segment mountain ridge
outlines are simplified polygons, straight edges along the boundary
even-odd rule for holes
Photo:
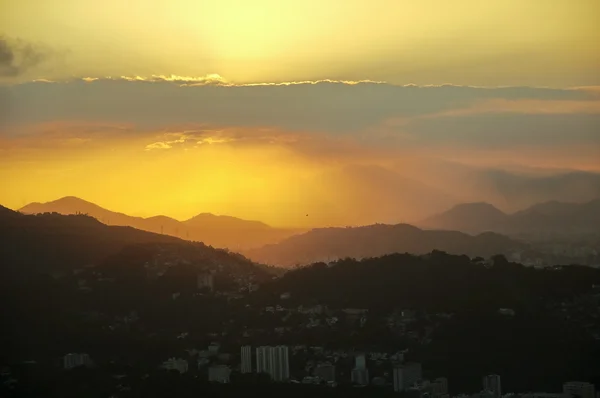
[[[106,209],[96,204],[74,196],[66,196],[46,203],[33,202],[19,209],[20,212],[28,214],[48,213],[73,214],[81,213],[89,215],[108,225],[116,225],[129,226],[151,232],[160,233],[190,240],[201,241],[210,245],[236,250],[262,246],[262,245],[276,242],[297,232],[297,230],[275,228],[259,221],[246,220],[230,216],[222,216],[209,213],[201,213],[189,219],[182,221],[163,215],[158,215],[146,218],[132,216]]]
[[[472,256],[488,257],[497,254],[507,254],[512,251],[525,247],[523,243],[492,232],[475,236],[456,231],[428,231],[409,224],[374,224],[368,226],[339,228],[335,227],[315,229],[286,239],[276,244],[267,245],[260,248],[244,251],[243,254],[258,262],[280,266],[292,266],[343,258],[359,258],[374,257],[398,252],[402,253],[425,254],[435,250],[445,251],[452,254],[466,254]]]
[[[600,232],[600,199],[596,199],[581,203],[573,202],[547,201],[532,205],[525,209],[511,213],[504,213],[488,203],[484,204],[489,211],[487,213],[481,211],[482,203],[465,203],[457,205],[444,212],[432,216],[422,221],[419,226],[429,229],[456,230],[471,233],[477,233],[489,231],[512,235],[544,233],[562,234],[573,233],[595,233]]]

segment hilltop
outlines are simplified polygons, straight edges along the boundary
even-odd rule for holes
[[[433,216],[420,223],[421,227],[433,229],[456,230],[471,233],[490,231],[512,235],[537,234],[581,234],[600,233],[600,198],[586,203],[574,203],[551,201],[537,204],[520,211],[508,215],[488,203],[469,203],[457,205],[445,212]]]
[[[202,243],[189,242],[173,237],[121,226],[108,226],[87,215],[63,215],[56,213],[45,213],[33,215],[25,215],[0,207],[0,239],[3,243],[0,247],[0,261],[3,265],[0,271],[3,275],[17,278],[21,276],[26,278],[35,274],[67,274],[76,269],[99,267],[111,259],[118,267],[128,262],[118,257],[132,250],[146,253],[151,252],[154,257],[160,252],[172,253],[174,263],[185,260],[192,265],[206,267],[225,267],[236,272],[242,269],[252,270],[256,267],[252,262],[240,255],[220,249],[215,249]]]
[[[257,249],[250,250],[243,252],[249,257],[258,262],[282,266],[290,266],[350,257],[355,258],[374,257],[392,253],[401,253],[424,254],[435,250],[439,250],[454,254],[463,254],[487,257],[497,254],[506,253],[516,249],[522,248],[525,244],[494,233],[487,233],[476,236],[471,236],[457,231],[426,231],[407,224],[388,225],[384,224],[376,224],[372,226],[340,228],[329,228],[315,229],[303,234],[291,237],[277,244],[269,245]]]
[[[235,250],[252,248],[279,241],[294,234],[297,230],[273,228],[259,221],[251,221],[229,216],[219,216],[208,213],[202,213],[184,221],[161,215],[146,218],[136,217],[106,209],[95,204],[73,196],[68,196],[54,201],[43,203],[33,202],[18,210],[26,214],[48,213],[73,214],[80,213],[89,215],[108,225],[130,226],[142,230],[183,238],[187,240],[200,241],[208,245]]]

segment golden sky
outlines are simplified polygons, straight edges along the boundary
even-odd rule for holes
[[[106,0],[101,2],[78,0],[0,0],[0,204],[16,209],[32,201],[48,201],[72,194],[116,211],[145,216],[163,214],[184,219],[204,211],[255,219],[279,226],[315,226],[414,221],[462,201],[489,201],[509,211],[543,200],[586,200],[600,195],[600,30],[597,23],[600,7],[598,0],[369,0],[237,0]],[[555,176],[568,172],[576,174],[564,179]]]
[[[600,31],[597,26],[600,4],[597,0],[422,0],[418,1],[398,0],[225,0],[213,1],[191,0],[107,0],[103,1],[71,0],[1,0],[0,25],[4,35],[45,46],[55,57],[31,73],[33,77],[55,78],[73,76],[85,77],[170,75],[195,76],[217,74],[233,82],[269,82],[328,79],[347,80],[381,80],[397,84],[431,84],[572,86],[600,84],[597,71],[600,67]]]

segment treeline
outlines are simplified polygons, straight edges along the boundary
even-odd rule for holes
[[[343,308],[366,308],[376,311],[387,311],[397,308],[411,308],[432,312],[487,312],[501,308],[511,308],[517,311],[532,311],[552,301],[568,299],[591,291],[593,284],[600,285],[600,270],[576,265],[538,269],[509,262],[501,255],[495,256],[492,263],[487,263],[481,258],[472,258],[435,251],[428,255],[394,254],[360,260],[346,259],[327,264],[318,263],[290,271],[280,278],[264,286],[253,298],[267,302],[272,302],[285,292],[291,293],[290,303],[317,302]]]

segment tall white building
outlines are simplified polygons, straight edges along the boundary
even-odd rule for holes
[[[256,354],[257,372],[259,373],[263,372],[269,374],[273,381],[284,381],[289,379],[289,351],[287,346],[263,346],[256,349]]]
[[[186,373],[188,370],[188,361],[183,359],[177,358],[170,358],[170,359],[164,362],[162,366],[162,368],[169,370],[176,370],[181,373]]]
[[[573,381],[569,382],[563,384],[563,392],[567,397],[590,398],[595,398],[595,388],[593,384],[585,382],[577,382]]]
[[[395,367],[393,371],[394,383],[394,391],[397,392],[405,391],[411,387],[418,381],[422,378],[422,365],[419,363],[406,363]]]
[[[241,349],[241,373],[251,373],[252,371],[252,355],[251,346],[242,346]]]
[[[81,366],[91,366],[92,362],[88,354],[84,353],[70,353],[65,355],[63,359],[64,368],[68,370]]]
[[[366,366],[366,357],[363,353],[356,355],[355,360],[355,366],[351,374],[351,380],[353,384],[362,385],[369,385],[369,372]]]
[[[499,375],[488,375],[483,378],[483,390],[488,391],[492,393],[494,398],[499,398],[502,396],[501,389],[501,379]]]
[[[230,375],[231,371],[229,367],[225,365],[213,365],[208,368],[208,380],[211,382],[226,383],[230,383]]]
[[[353,384],[364,386],[369,384],[369,372],[367,368],[363,369],[356,369],[356,368],[352,370],[351,375],[351,380]]]
[[[355,369],[366,369],[366,357],[364,353],[361,353],[355,356]]]

